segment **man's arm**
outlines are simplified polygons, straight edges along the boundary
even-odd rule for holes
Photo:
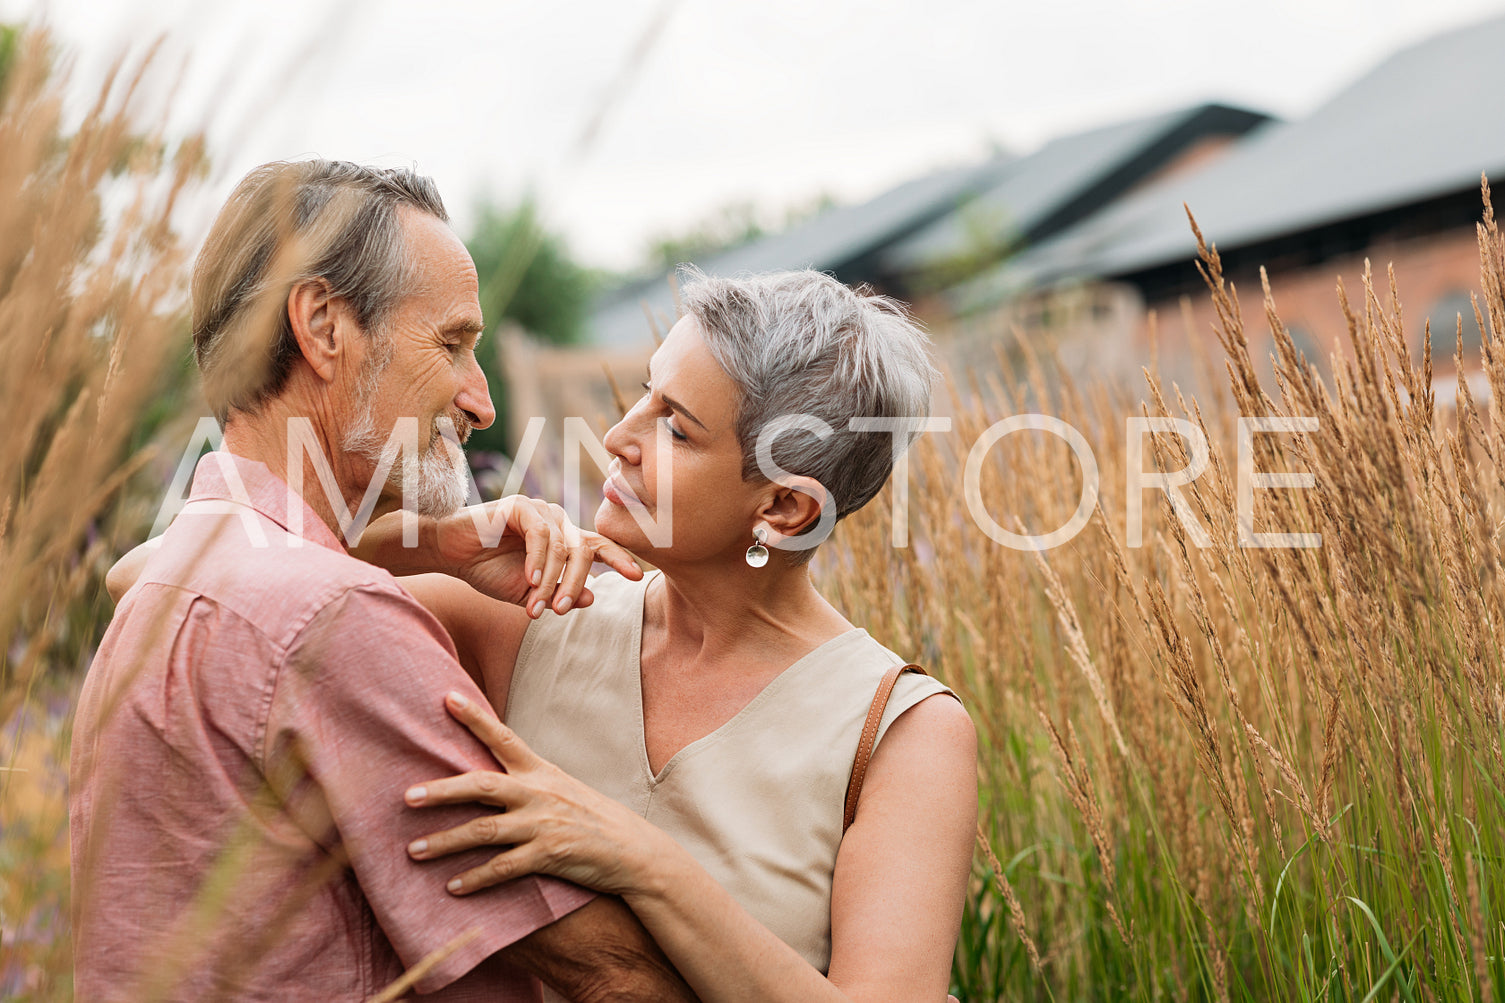
[[[499,716],[504,715],[513,669],[528,628],[533,621],[521,607],[483,595],[464,582],[444,574],[425,574],[399,579],[402,586],[440,621],[454,643],[459,661],[486,695]]]
[[[428,822],[402,806],[406,788],[444,769],[473,769],[491,760],[483,744],[454,734],[453,723],[434,696],[454,687],[478,702],[485,700],[454,660],[440,625],[389,582],[375,578],[326,602],[289,648],[272,699],[266,726],[267,776],[279,776],[281,763],[295,756],[296,776],[275,790],[290,803],[307,801],[307,811],[289,813],[318,843],[341,846],[374,918],[405,965],[412,966],[473,931],[478,931],[427,968],[413,986],[419,994],[433,992],[500,957],[507,948],[586,906],[598,896],[583,889],[540,876],[500,889],[493,900],[470,903],[447,894],[442,869],[416,865],[403,851]],[[584,946],[573,937],[558,952],[562,959]],[[473,809],[456,812],[451,825],[473,817]]]
[[[698,1000],[635,916],[619,898],[602,896],[499,952],[499,958],[534,975],[563,996],[578,1003],[612,1000],[672,1003]]]

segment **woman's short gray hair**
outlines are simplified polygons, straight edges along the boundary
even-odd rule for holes
[[[897,452],[893,433],[849,430],[850,418],[927,418],[932,388],[938,377],[927,336],[902,303],[860,287],[854,290],[828,275],[812,270],[768,273],[733,279],[708,276],[690,266],[681,267],[681,300],[686,313],[696,319],[710,353],[741,389],[736,431],[744,453],[743,478],[762,477],[756,449],[759,434],[771,423],[792,415],[814,416],[832,428],[829,438],[791,429],[780,434],[771,456],[782,470],[818,480],[833,496],[838,520],[863,506],[876,495],[890,475]],[[913,441],[916,431],[899,438],[901,449]]]

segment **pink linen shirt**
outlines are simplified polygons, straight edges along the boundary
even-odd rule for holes
[[[593,893],[549,878],[529,877],[461,899],[446,892],[445,879],[489,857],[485,851],[422,864],[408,859],[407,842],[474,817],[476,808],[412,810],[401,797],[416,782],[495,765],[488,751],[445,713],[441,698],[451,688],[483,701],[440,624],[387,573],[349,556],[326,524],[262,464],[220,451],[200,461],[190,499],[116,612],[85,679],[75,721],[70,771],[76,999],[364,1000],[432,952],[459,942],[415,987],[437,999],[537,1000],[537,980],[492,958],[494,953],[592,899]]]

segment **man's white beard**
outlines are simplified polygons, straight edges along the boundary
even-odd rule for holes
[[[387,484],[396,491],[400,491],[403,507],[422,516],[438,518],[451,514],[467,502],[469,490],[465,455],[456,442],[432,429],[433,440],[424,447],[414,463],[403,463],[401,439],[390,430],[378,431],[372,409],[365,407],[356,423],[347,430],[342,439],[342,447],[347,451],[363,457],[377,470],[390,463]]]
[[[342,449],[368,460],[376,471],[389,463],[387,485],[401,493],[403,507],[422,516],[438,518],[451,514],[467,502],[470,487],[466,458],[458,442],[466,437],[470,426],[461,418],[453,441],[436,427],[429,430],[431,442],[419,446],[420,452],[415,463],[403,463],[401,438],[394,429],[378,430],[372,404],[376,384],[389,359],[389,355],[362,373],[357,402],[359,417],[344,433],[341,441]]]

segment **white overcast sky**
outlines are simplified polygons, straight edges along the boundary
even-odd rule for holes
[[[1258,5],[1190,0],[935,0],[905,3],[849,0],[551,0],[0,0],[0,21],[45,15],[75,59],[77,81],[92,82],[120,49],[166,34],[161,78],[181,76],[175,121],[210,123],[219,194],[250,167],[266,160],[315,154],[389,165],[414,164],[437,179],[462,232],[482,196],[507,201],[530,189],[579,257],[602,266],[631,267],[652,233],[681,228],[737,198],[775,209],[826,194],[857,200],[930,168],[979,158],[994,143],[1023,152],[1054,135],[1202,100],[1224,100],[1294,117],[1305,113],[1397,48],[1441,30],[1505,13],[1503,0],[1272,0]]]

